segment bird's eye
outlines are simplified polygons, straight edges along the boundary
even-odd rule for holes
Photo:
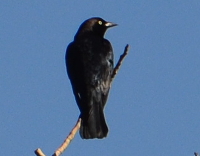
[[[98,21],[98,24],[101,25],[102,25],[102,21]]]

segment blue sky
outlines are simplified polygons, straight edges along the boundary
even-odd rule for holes
[[[62,143],[64,138],[68,134],[78,118],[79,112],[72,93],[71,86],[66,73],[64,57],[66,47],[72,40],[80,24],[89,17],[98,16],[120,25],[111,29],[107,32],[105,38],[109,39],[113,46],[115,54],[116,63],[127,42],[130,46],[130,50],[112,86],[110,94],[105,111],[106,119],[110,130],[107,138],[102,140],[82,140],[78,134],[63,155],[69,155],[73,156],[82,155],[108,156],[115,155],[140,155],[167,156],[179,155],[184,156],[193,155],[193,151],[200,152],[200,80],[200,1],[196,0],[189,1],[185,0],[153,1],[137,0],[117,1],[105,0],[98,2],[88,0],[60,1],[35,0],[29,1],[2,0],[0,7],[0,74],[0,128],[0,155],[18,156],[25,155],[34,155],[33,151],[39,147],[48,155],[52,154],[57,147]]]

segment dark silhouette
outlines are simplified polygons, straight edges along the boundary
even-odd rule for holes
[[[104,39],[104,35],[108,27],[112,27],[118,25],[110,22],[107,22],[101,18],[90,18],[82,23],[77,32],[74,38],[74,41],[69,44],[66,53],[66,63],[68,75],[72,85],[74,95],[77,103],[80,110],[81,114],[80,113],[81,123],[80,134],[83,139],[102,138],[106,137],[108,132],[108,128],[105,120],[103,110],[106,103],[110,87],[112,72],[113,74],[113,52],[111,44],[108,40]]]

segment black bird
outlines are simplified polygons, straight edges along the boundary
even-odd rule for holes
[[[113,71],[113,50],[111,45],[108,40],[104,39],[104,35],[107,29],[116,25],[118,25],[110,22],[107,22],[101,18],[95,17],[96,18],[91,18],[83,22],[79,28],[74,38],[74,41],[69,44],[66,51],[66,64],[68,76],[71,82],[72,87],[75,98],[81,113],[80,116],[81,120],[80,136],[84,139],[103,138],[107,136],[108,130],[104,116],[103,110],[106,103],[110,87],[111,80],[111,76]]]

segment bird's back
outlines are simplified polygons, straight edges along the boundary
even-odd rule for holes
[[[106,103],[110,87],[111,80],[111,76],[113,71],[113,51],[111,45],[109,41],[103,38],[104,33],[106,29],[99,21],[100,20],[106,24],[106,22],[100,18],[94,18],[85,21],[80,27],[75,37],[73,42],[69,44],[66,54],[66,62],[68,75],[71,82],[76,101],[79,107],[81,113],[80,117],[82,118],[80,133],[81,137],[85,139],[96,138],[102,138],[107,136],[108,130],[104,116],[103,110]]]
[[[93,36],[89,36],[87,37],[85,36],[81,39],[76,40],[69,45],[67,49],[66,58],[67,67],[68,75],[72,83],[73,88],[77,91],[75,92],[80,92],[82,96],[83,95],[90,91],[91,89],[96,91],[96,92],[100,94],[98,95],[97,99],[102,100],[102,104],[104,105],[105,104],[110,86],[111,75],[113,70],[113,51],[110,43],[108,40]],[[89,98],[88,96],[85,98]],[[104,96],[103,98],[101,97]]]

